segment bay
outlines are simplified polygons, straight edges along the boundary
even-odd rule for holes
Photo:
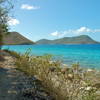
[[[100,68],[100,44],[86,44],[82,45],[7,45],[3,46],[3,49],[7,49],[15,51],[20,53],[24,53],[28,50],[31,50],[31,54],[33,55],[40,56],[45,54],[49,54],[53,55],[56,59],[61,60],[62,60],[62,62],[68,65],[72,65],[74,63],[79,62],[82,67],[95,68]]]

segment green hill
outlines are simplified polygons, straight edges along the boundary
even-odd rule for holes
[[[36,42],[36,44],[96,44],[100,43],[94,40],[90,37],[86,35],[79,35],[81,36],[70,37],[66,37],[58,39],[52,40],[42,39]]]
[[[17,45],[26,44],[31,45],[29,44],[34,44],[34,42],[26,38],[17,32],[10,32],[9,34],[4,36],[3,40],[3,44],[6,45]]]

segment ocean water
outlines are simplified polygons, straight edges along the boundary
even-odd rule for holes
[[[60,60],[64,63],[68,65],[72,65],[71,64],[79,62],[82,67],[93,68],[100,68],[100,45],[98,44],[94,44],[96,45],[13,45],[15,46],[9,45],[3,46],[3,49],[7,49],[15,51],[20,53],[24,53],[29,49],[31,50],[31,54],[40,56],[41,55],[48,54],[52,54],[56,59]]]

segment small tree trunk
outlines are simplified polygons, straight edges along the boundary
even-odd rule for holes
[[[4,37],[2,35],[0,31],[0,50],[1,50],[3,42],[2,38]]]

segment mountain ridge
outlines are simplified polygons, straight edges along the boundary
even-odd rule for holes
[[[10,33],[4,36],[3,39],[3,45],[27,45],[25,44],[29,45],[34,44],[36,43],[28,39],[19,33],[17,32],[10,32]]]
[[[51,40],[45,39],[43,39],[36,41],[36,44],[100,44],[100,42],[98,42],[94,40],[90,37],[87,35],[81,35],[79,36],[69,37],[65,37],[58,39]]]
[[[3,44],[6,45],[25,45],[40,44],[100,44],[100,42],[98,42],[94,40],[89,36],[87,35],[83,35],[71,37],[65,37],[57,39],[52,40],[46,39],[41,39],[35,42],[32,41],[28,39],[19,33],[17,32],[10,32],[9,35],[5,35],[3,38]]]

